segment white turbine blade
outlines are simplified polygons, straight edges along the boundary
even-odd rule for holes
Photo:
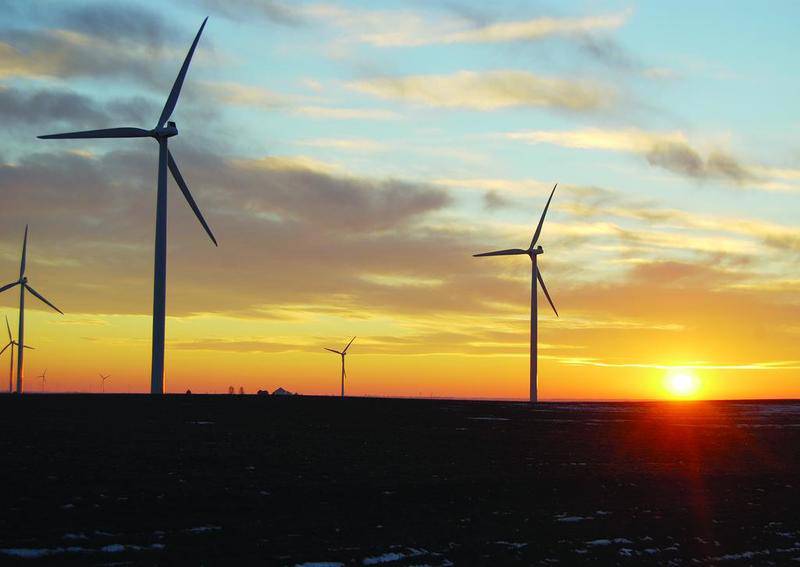
[[[63,315],[62,311],[56,307],[40,294],[36,291],[29,285],[25,283],[25,288],[36,297],[56,311]]]
[[[537,277],[538,281],[541,286],[543,292],[551,306],[557,317],[559,316],[557,311],[551,298],[549,294],[541,274],[537,268]]]
[[[474,254],[473,257],[499,256],[510,255],[516,255],[527,254],[528,251],[520,249],[505,249],[507,250],[502,250],[478,254]]]
[[[539,223],[531,241],[530,248],[532,249],[535,245],[539,238],[546,215],[551,201],[557,186],[557,183],[556,183],[549,197],[540,219]]]
[[[28,225],[26,224],[24,236],[22,254],[21,258],[20,271],[19,277],[21,282],[24,275],[26,266],[27,237],[28,235]]]
[[[193,42],[174,83],[171,91],[163,109],[156,128],[163,126],[170,117],[175,107],[189,66],[194,52],[207,21],[208,17],[206,17],[203,22]]]
[[[346,353],[348,349],[355,339],[356,337],[354,336],[351,340],[346,346],[343,350],[342,353]]]
[[[175,180],[182,192],[189,205],[195,214],[197,218],[215,245],[218,246],[217,241],[210,228],[204,218],[188,188],[172,155],[171,152],[168,152],[168,166]]]
[[[17,281],[0,287],[0,293],[1,293],[6,290],[12,288],[20,283],[21,282]]]
[[[139,128],[127,127],[114,128],[84,131],[56,134],[38,136],[39,139],[84,139],[107,138],[131,138],[146,137],[150,135],[150,131]]]

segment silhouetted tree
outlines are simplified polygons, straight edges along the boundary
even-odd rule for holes
[[[235,392],[235,390],[233,386],[229,386],[228,390],[228,394],[231,395],[233,395]]]
[[[244,389],[241,385],[239,389],[239,394],[242,395],[244,395],[245,391],[244,393]]]

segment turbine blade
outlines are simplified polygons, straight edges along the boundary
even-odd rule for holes
[[[22,254],[21,258],[20,271],[19,277],[21,282],[24,275],[26,266],[27,237],[28,235],[28,225],[26,224],[24,236]]]
[[[346,346],[343,350],[343,351],[341,352],[346,353],[348,349],[355,339],[356,337],[354,336],[351,340]]]
[[[546,215],[551,201],[557,186],[557,182],[553,188],[547,202],[542,214],[538,225],[531,242],[530,248],[534,247],[539,238]]]
[[[39,139],[84,139],[107,138],[129,138],[148,137],[150,132],[141,128],[125,127],[114,128],[55,134],[38,136]]]
[[[7,343],[0,351],[0,357],[4,351],[10,346],[11,346],[11,343]]]
[[[343,354],[339,351],[325,347],[324,348],[324,349],[334,353],[342,355],[340,354]]]
[[[486,253],[474,254],[473,257],[499,256],[508,255],[516,255],[527,254],[528,251],[520,249],[507,249],[505,250],[495,251]]]
[[[541,286],[543,292],[551,306],[557,317],[559,316],[557,311],[551,298],[549,294],[543,279],[539,270],[537,268],[537,277],[538,281]]]
[[[30,347],[32,346],[25,345],[24,348],[26,349],[35,350],[35,347]],[[17,346],[19,346],[18,343]]]
[[[25,283],[25,288],[36,297],[56,311],[63,315],[62,311],[56,307],[40,294],[29,285]]]
[[[163,109],[156,128],[163,126],[170,117],[175,107],[189,66],[194,52],[207,21],[208,17],[206,17],[203,22],[193,42],[173,85],[172,89]]]
[[[0,293],[1,293],[6,290],[12,288],[20,283],[18,280],[17,282],[13,282],[4,286],[0,287]]]
[[[170,151],[168,151],[168,166],[175,180],[192,210],[214,244],[218,246],[217,240],[216,239],[198,207],[189,190]]]
[[[13,339],[8,320],[7,316],[5,316],[5,320],[8,333],[9,340],[13,343]]]

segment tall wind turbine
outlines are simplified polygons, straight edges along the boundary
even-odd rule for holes
[[[24,340],[24,317],[25,295],[26,290],[38,299],[59,313],[63,315],[61,311],[41,295],[28,284],[28,278],[25,276],[28,227],[26,224],[22,253],[19,279],[0,288],[0,293],[19,285],[20,289],[19,320],[17,346],[17,371],[16,390],[18,394],[23,394],[24,351],[25,349]]]
[[[100,377],[102,381],[102,393],[104,393],[104,388],[105,382],[109,377],[110,379],[110,375],[105,375],[99,374]]]
[[[46,375],[47,370],[46,368],[42,374],[37,377],[40,378],[42,382],[42,388],[41,390],[43,394],[45,389]]]
[[[175,122],[169,120],[175,108],[191,60],[208,18],[206,18],[199,29],[174,83],[165,105],[155,127],[149,130],[138,128],[124,127],[40,136],[41,139],[131,138],[151,137],[157,141],[159,146],[156,218],[154,276],[151,379],[151,394],[164,394],[165,308],[167,243],[167,170],[169,169],[184,197],[216,247],[217,241],[194,200],[168,147],[168,139],[179,134]]]
[[[345,346],[343,350],[341,351],[336,350],[325,347],[325,350],[341,355],[341,397],[344,398],[344,387],[346,375],[345,364],[345,358],[348,349],[355,339],[356,337],[354,336],[349,343]]]
[[[519,255],[528,255],[532,263],[531,308],[530,331],[530,402],[534,403],[538,401],[537,364],[537,328],[538,324],[537,281],[541,286],[542,290],[556,315],[558,314],[537,265],[537,256],[543,253],[543,248],[536,245],[540,235],[547,211],[557,186],[556,183],[548,199],[528,249],[511,249],[475,254],[473,257]]]

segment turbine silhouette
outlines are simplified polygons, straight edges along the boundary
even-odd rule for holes
[[[168,139],[179,134],[175,122],[168,121],[174,111],[191,60],[208,18],[205,18],[188,52],[163,109],[155,127],[149,130],[138,128],[125,127],[39,136],[42,139],[132,138],[152,137],[159,143],[155,246],[151,380],[151,394],[164,394],[165,306],[166,284],[167,226],[167,168],[170,171],[188,204],[216,247],[218,242],[205,220],[188,188],[168,147]]]
[[[556,183],[548,199],[528,249],[511,249],[475,254],[474,257],[518,255],[528,255],[532,263],[531,308],[530,333],[530,402],[538,402],[537,350],[538,330],[537,280],[541,287],[543,292],[557,317],[558,313],[549,294],[544,281],[538,268],[537,256],[543,253],[543,248],[536,245],[540,235],[545,217],[557,186]]]
[[[355,339],[356,337],[354,336],[349,343],[345,346],[343,350],[341,351],[336,350],[325,347],[325,350],[341,355],[341,397],[344,398],[344,387],[346,375],[345,362],[345,358],[348,349]]]
[[[102,393],[104,393],[104,388],[105,382],[109,377],[110,379],[110,375],[105,375],[99,374],[100,377],[102,381]]]
[[[42,374],[38,376],[42,381],[42,388],[41,390],[43,394],[45,389],[46,375],[47,370],[46,368]]]
[[[26,225],[23,244],[20,268],[19,279],[16,281],[0,287],[0,293],[19,285],[20,289],[19,318],[17,348],[17,370],[16,390],[18,394],[23,394],[23,389],[24,353],[25,348],[24,341],[24,322],[25,292],[28,291],[38,299],[59,313],[63,315],[63,313],[28,284],[28,280],[25,275],[28,226]]]
[[[13,338],[7,316],[5,318],[9,341],[0,351],[0,357],[8,349],[10,348],[10,363],[8,387],[8,392],[9,394],[13,392],[13,383],[14,361],[14,348],[19,345]],[[34,348],[29,346],[25,346],[26,349],[34,350]]]

